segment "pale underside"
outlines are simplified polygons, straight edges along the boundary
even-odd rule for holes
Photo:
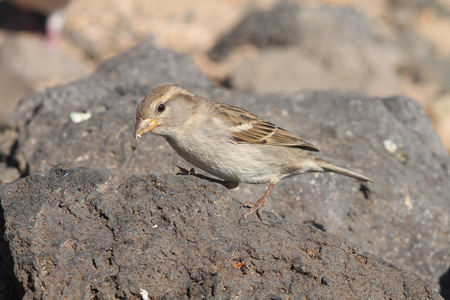
[[[315,162],[314,156],[301,149],[304,148],[319,151],[315,147],[285,130],[254,115],[245,114],[245,118],[236,115],[246,112],[238,108],[226,105],[226,110],[221,109],[221,113],[228,113],[227,118],[219,117],[209,119],[209,125],[201,128],[205,136],[201,138],[194,136],[184,136],[183,138],[165,137],[172,147],[179,155],[192,164],[213,175],[232,182],[258,183],[277,182],[282,178],[311,171],[324,171]],[[216,143],[217,140],[227,141],[224,143]],[[224,122],[231,122],[231,124],[224,124]],[[219,130],[226,128],[230,130]]]

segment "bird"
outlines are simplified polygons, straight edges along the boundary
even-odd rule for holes
[[[241,108],[201,97],[176,84],[165,84],[155,88],[144,97],[137,106],[134,136],[137,139],[150,132],[155,135],[163,137],[176,152],[185,160],[208,173],[224,180],[232,185],[236,186],[240,183],[261,184],[265,183],[269,185],[265,193],[258,201],[246,203],[242,206],[251,207],[239,218],[239,223],[255,212],[261,221],[261,214],[271,192],[277,183],[282,179],[296,175],[313,172],[333,172],[355,178],[364,182],[374,182],[369,178],[333,164],[309,152],[318,152],[319,149],[288,131],[248,111]]]

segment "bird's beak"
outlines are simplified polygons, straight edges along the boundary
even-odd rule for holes
[[[157,126],[157,119],[147,119],[137,118],[135,125],[134,137],[137,139],[151,131]]]

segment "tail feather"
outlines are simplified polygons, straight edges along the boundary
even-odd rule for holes
[[[317,164],[326,171],[334,172],[340,174],[358,179],[365,182],[372,182],[374,181],[369,178],[364,176],[346,169],[335,165],[326,161],[320,159],[316,161]]]

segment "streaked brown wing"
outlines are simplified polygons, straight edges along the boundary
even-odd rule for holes
[[[309,143],[304,141],[290,132],[251,113],[243,109],[225,104],[220,104],[218,111],[221,114],[231,123],[231,135],[234,143],[246,143],[261,144],[279,146],[294,147],[312,151],[319,151],[316,147]]]

